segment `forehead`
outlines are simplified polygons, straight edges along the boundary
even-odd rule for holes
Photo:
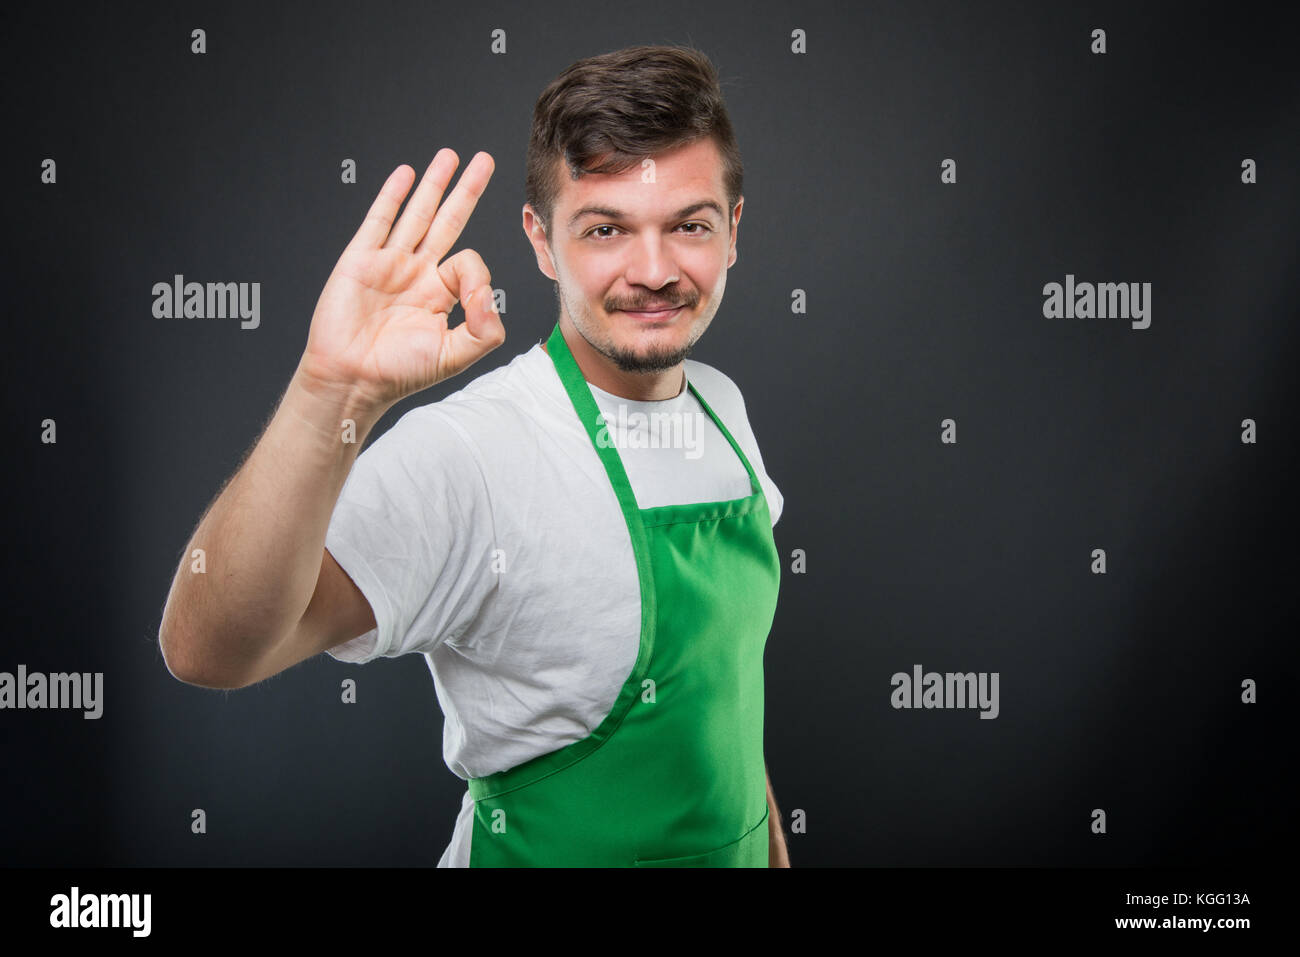
[[[596,205],[617,209],[635,218],[666,214],[689,202],[711,198],[726,210],[723,162],[720,151],[711,137],[653,155],[653,181],[648,182],[647,167],[641,162],[618,174],[585,174],[574,181],[561,161],[560,189],[556,204],[557,220],[567,221],[574,211],[586,206]]]

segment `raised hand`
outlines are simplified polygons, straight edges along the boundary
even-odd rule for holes
[[[348,391],[364,402],[384,407],[462,371],[504,341],[506,332],[494,307],[490,272],[477,252],[467,248],[444,260],[465,226],[495,167],[487,152],[476,153],[445,202],[440,202],[460,159],[446,147],[437,153],[395,227],[393,221],[413,181],[415,171],[404,163],[391,174],[325,284],[314,313],[299,370],[315,384]],[[466,321],[449,330],[449,313],[457,301],[462,301]]]

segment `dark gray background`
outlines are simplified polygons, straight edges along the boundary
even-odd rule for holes
[[[1010,5],[657,2],[624,5],[171,4],[151,14],[54,6],[11,16],[6,40],[9,228],[5,251],[9,521],[2,670],[105,672],[104,718],[86,722],[79,712],[0,711],[5,770],[0,847],[7,865],[434,865],[450,837],[463,786],[441,761],[441,714],[419,655],[350,668],[323,655],[253,688],[227,693],[188,687],[168,675],[155,639],[170,578],[198,516],[263,427],[296,364],[320,287],[389,171],[404,161],[421,173],[439,147],[493,153],[497,171],[459,245],[479,249],[507,297],[507,344],[464,375],[402,402],[373,433],[531,347],[556,321],[553,296],[520,229],[524,154],[536,94],[574,59],[636,43],[693,43],[717,63],[746,165],[746,202],[724,304],[695,354],[739,383],[769,471],[786,496],[777,545],[808,552],[807,575],[786,574],[767,654],[767,756],[780,807],[807,813],[807,833],[790,838],[795,865],[1167,865],[1263,862],[1293,833],[1278,777],[1293,751],[1282,731],[1294,678],[1282,655],[1295,636],[1293,439],[1300,89],[1291,34],[1244,6]],[[890,708],[890,675],[912,668],[1000,672],[1001,716]],[[260,281],[263,325],[153,319],[151,286],[178,273],[197,281]],[[1042,317],[1042,286],[1070,273],[1081,281],[1152,282],[1153,325]],[[791,289],[808,290],[809,315],[790,315]],[[339,704],[339,682],[356,678],[360,703]],[[957,419],[959,444],[939,444],[939,422]],[[1092,548],[1107,549],[1109,574],[1089,573]],[[58,185],[38,181],[43,158],[58,160]],[[58,420],[58,445],[38,441],[43,418]],[[1245,417],[1259,422],[1259,445],[1238,441]],[[1259,704],[1239,702],[1245,677],[1260,682]],[[189,53],[192,28],[207,29],[207,55]],[[1088,52],[1094,27],[1108,31],[1108,54]],[[957,159],[958,184],[939,183],[939,163]],[[1258,185],[1239,182],[1244,157],[1259,163]],[[339,183],[343,158],[358,161],[358,184]],[[1090,811],[1107,810],[1108,834],[1090,834]],[[508,31],[508,54],[490,54],[492,29]],[[189,833],[194,807],[207,810],[208,834]],[[793,28],[807,30],[808,54],[789,52]]]

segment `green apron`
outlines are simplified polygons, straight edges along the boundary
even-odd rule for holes
[[[763,651],[776,609],[780,570],[767,501],[751,465],[738,444],[691,383],[687,386],[742,460],[750,479],[751,495],[729,501],[639,509],[617,450],[597,436],[604,419],[557,323],[547,342],[547,352],[604,466],[621,507],[632,542],[641,594],[641,626],[638,657],[608,715],[588,737],[499,773],[467,781],[474,804],[470,866],[746,866],[768,867],[768,813],[763,741],[764,702]]]

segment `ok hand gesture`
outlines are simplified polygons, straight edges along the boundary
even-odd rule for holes
[[[414,179],[414,170],[403,163],[389,176],[360,227],[338,261],[318,300],[299,369],[317,384],[350,392],[365,402],[383,408],[462,371],[505,341],[505,329],[495,309],[489,270],[478,253],[468,248],[444,259],[457,240],[494,170],[493,158],[483,151],[475,155],[447,200],[439,204],[459,161],[455,152],[446,147],[437,153],[395,227],[392,223]],[[449,330],[449,313],[458,300],[464,305],[465,322]]]

